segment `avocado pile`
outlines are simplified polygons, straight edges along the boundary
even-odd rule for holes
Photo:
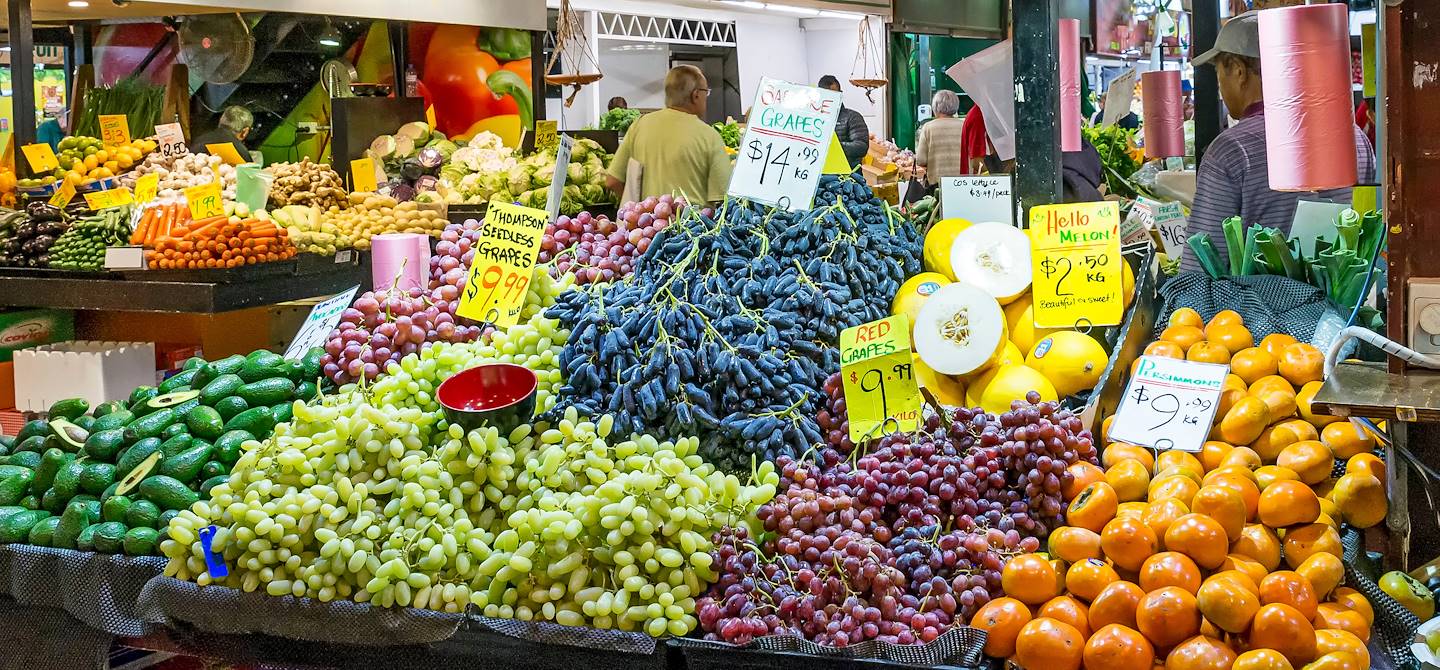
[[[315,399],[323,351],[317,347],[295,362],[265,350],[209,362],[194,357],[158,387],[142,386],[133,391],[126,402],[105,402],[92,409],[83,398],[61,400],[51,405],[46,418],[29,421],[14,439],[0,437],[0,544],[14,543],[106,553],[154,555],[168,521],[226,479],[247,440],[265,440],[277,424],[289,421],[294,401]]]

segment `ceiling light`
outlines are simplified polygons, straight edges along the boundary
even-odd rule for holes
[[[818,16],[822,18],[844,19],[858,21],[863,19],[864,15],[855,13],[825,10],[820,10]]]
[[[85,8],[89,7],[89,2],[86,0],[69,0],[68,4],[67,2],[68,7],[75,8]]]
[[[322,46],[334,48],[341,46],[341,37],[339,32],[327,18],[325,29],[319,34],[318,43]]]
[[[765,4],[766,9],[779,12],[795,14],[814,17],[819,16],[821,12],[815,9],[768,3]]]
[[[721,3],[748,9],[761,10],[765,9],[765,3],[751,0],[721,0]]]

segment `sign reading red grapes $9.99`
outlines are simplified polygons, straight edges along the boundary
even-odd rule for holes
[[[901,314],[843,330],[840,337],[841,373],[851,440],[857,444],[890,432],[909,432],[919,428],[921,397],[913,371],[913,357],[909,334],[909,319]]]
[[[481,235],[473,247],[475,252],[456,312],[459,316],[490,323],[498,328],[507,328],[518,322],[548,219],[547,213],[543,210],[497,201],[490,202]]]

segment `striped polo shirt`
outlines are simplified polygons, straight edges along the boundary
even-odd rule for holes
[[[1197,190],[1186,232],[1186,238],[1200,231],[1209,236],[1223,264],[1229,263],[1222,223],[1227,218],[1239,215],[1247,228],[1253,224],[1280,229],[1288,234],[1300,197],[1324,199],[1339,203],[1351,203],[1352,188],[1342,188],[1313,193],[1273,191],[1269,188],[1264,103],[1256,103],[1249,108],[1240,120],[1217,136],[1206,152],[1197,174]],[[1359,184],[1373,184],[1376,180],[1375,153],[1368,140],[1358,126],[1354,128]],[[1187,244],[1180,267],[1182,272],[1203,271]]]

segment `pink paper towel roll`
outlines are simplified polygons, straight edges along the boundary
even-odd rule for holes
[[[1259,48],[1261,53],[1270,188],[1279,191],[1312,191],[1353,186],[1358,180],[1352,93],[1347,9],[1343,3],[1275,8],[1258,13]]]
[[[1081,147],[1080,50],[1079,23],[1078,19],[1060,19],[1059,24],[1059,67],[1061,144],[1062,152],[1079,151]]]
[[[393,233],[374,236],[372,240],[372,283],[375,291],[386,291],[393,285],[402,290],[407,290],[413,287],[425,288],[428,284],[429,262],[429,247],[424,235],[409,233]],[[425,244],[425,254],[420,253],[420,244]]]
[[[1141,77],[1144,123],[1145,154],[1147,158],[1161,158],[1185,156],[1185,149],[1183,122],[1183,107],[1180,72],[1176,70],[1144,72]]]

